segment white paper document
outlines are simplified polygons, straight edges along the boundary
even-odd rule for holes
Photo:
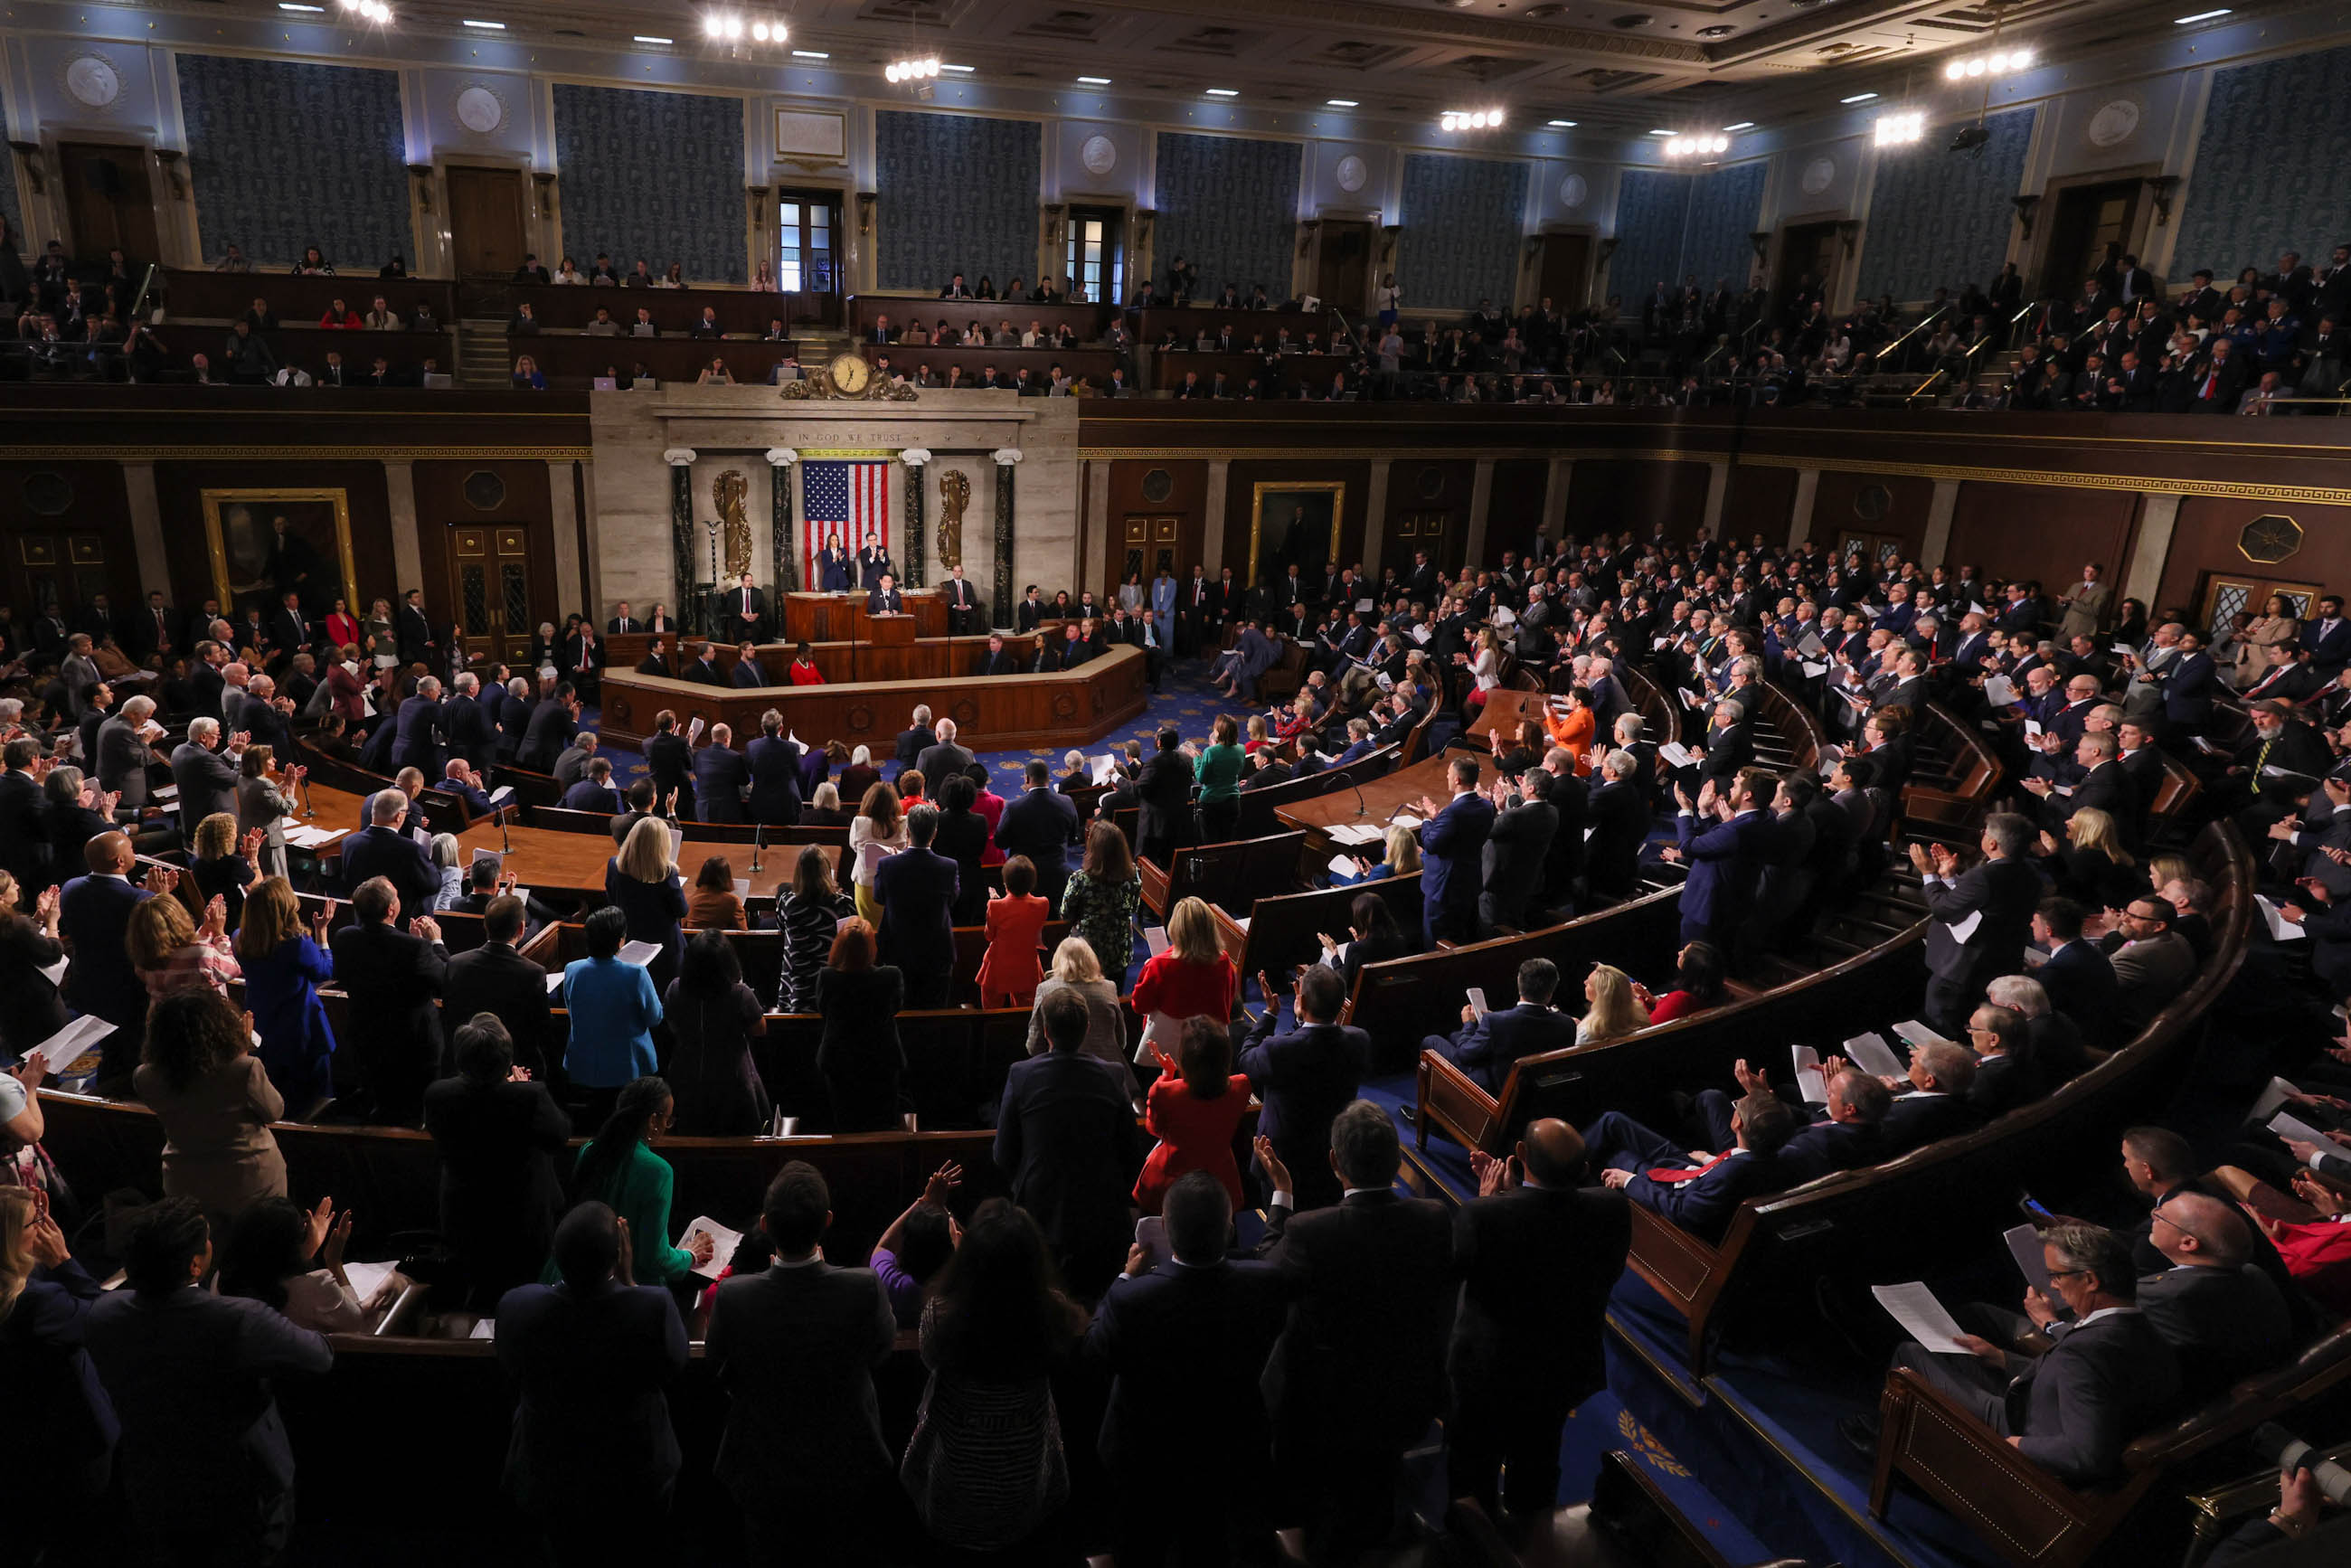
[[[1872,1287],[1872,1292],[1880,1304],[1921,1347],[1931,1352],[1959,1354],[1970,1354],[1958,1341],[1962,1332],[1948,1312],[1923,1282]]]
[[[298,847],[317,848],[330,844],[347,834],[348,830],[330,830],[311,826],[297,826],[285,829],[283,835],[288,843]]]
[[[1481,1019],[1489,1010],[1482,988],[1472,987],[1466,989],[1467,999],[1476,1017]]]
[[[1164,927],[1144,927],[1143,932],[1149,956],[1155,957],[1168,950],[1170,944],[1167,934]]]
[[[1343,844],[1368,844],[1381,841],[1384,835],[1384,830],[1377,825],[1364,823],[1351,823],[1332,827],[1328,831],[1332,841]]]
[[[346,1261],[343,1270],[352,1291],[362,1309],[371,1306],[397,1269],[396,1262],[366,1263]]]
[[[1906,1064],[1898,1059],[1882,1037],[1871,1031],[1844,1041],[1844,1051],[1846,1057],[1863,1071],[1879,1077],[1901,1077],[1907,1072]]]
[[[1830,666],[1824,663],[1803,661],[1800,664],[1804,676],[1809,679],[1819,679],[1825,675]]]
[[[1111,783],[1116,770],[1117,759],[1114,755],[1106,755],[1091,759],[1090,768],[1092,783],[1105,786]]]
[[[705,727],[705,721],[698,715],[690,720],[686,736],[689,745],[702,734]]]
[[[61,958],[54,964],[42,967],[38,971],[53,986],[62,986],[66,973],[70,967],[71,959],[69,956]]]
[[[2023,722],[2022,730],[2027,739],[2038,739],[2043,733],[2043,726],[2036,720],[2028,719]]]
[[[2340,1148],[2319,1129],[2282,1110],[2273,1115],[2267,1124],[2268,1129],[2285,1139],[2314,1144],[2324,1149],[2334,1150]]]
[[[1945,927],[1956,943],[1964,944],[1970,939],[1981,924],[1983,911],[1978,910],[1971,913],[1962,920],[1956,922],[1944,922]]]
[[[2296,1086],[2281,1077],[2273,1077],[2264,1090],[2255,1102],[2250,1113],[2250,1121],[2264,1122],[2289,1101],[2294,1094],[2300,1092]]]
[[[2055,1296],[2046,1267],[2039,1233],[2035,1227],[2027,1222],[2004,1231],[2003,1239],[2028,1285],[2053,1301]]]
[[[2300,925],[2285,919],[2275,903],[2264,895],[2255,894],[2255,901],[2268,926],[2273,941],[2284,942],[2306,939],[2306,935]]]
[[[1416,831],[1423,825],[1420,818],[1408,812],[1398,812],[1391,820],[1391,825]],[[1381,837],[1385,837],[1382,832]]]
[[[1894,1034],[1909,1045],[1920,1047],[1932,1044],[1952,1043],[1917,1020],[1907,1020],[1894,1025]]]
[[[1992,706],[2007,706],[2018,702],[2018,695],[2012,681],[2007,676],[1995,674],[1987,677],[1983,690],[1985,701]]]
[[[488,1341],[494,1339],[495,1322],[492,1318],[477,1319],[467,1337],[471,1339]]]
[[[547,992],[551,996],[559,995],[564,981],[564,972],[559,969],[549,973],[546,977]]]
[[[707,1234],[713,1238],[714,1245],[709,1260],[691,1270],[695,1276],[716,1281],[728,1265],[742,1239],[742,1233],[725,1228],[705,1215],[693,1220],[678,1242],[680,1249],[689,1249],[695,1234]]]
[[[513,797],[515,788],[511,785],[503,785],[489,793],[487,799],[494,807],[500,805]]]
[[[1369,613],[1374,610],[1374,604],[1373,599],[1365,598],[1355,601],[1353,607],[1354,611],[1359,613]]]
[[[684,830],[683,826],[675,823],[669,823],[668,828],[670,841],[670,858],[674,865],[678,863],[682,856],[684,839]]]
[[[1828,1095],[1818,1053],[1812,1048],[1802,1045],[1792,1046],[1792,1062],[1796,1083],[1802,1099],[1809,1104],[1827,1104]]]
[[[623,944],[615,956],[623,963],[644,967],[648,966],[662,951],[660,945],[644,941],[631,941]]]
[[[1677,742],[1668,741],[1657,746],[1657,756],[1671,767],[1677,769],[1695,766],[1696,759],[1692,753]]]
[[[1333,855],[1328,865],[1333,878],[1353,878],[1359,874],[1359,869],[1349,856],[1343,854]]]
[[[115,1026],[94,1014],[86,1014],[25,1052],[26,1058],[40,1057],[48,1074],[59,1074],[90,1047],[115,1031]]]

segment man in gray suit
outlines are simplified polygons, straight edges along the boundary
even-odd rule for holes
[[[142,809],[151,801],[146,765],[159,758],[149,742],[162,732],[158,726],[149,734],[155,705],[152,699],[142,695],[129,698],[117,712],[99,726],[95,769],[102,789],[119,794],[121,807]]]
[[[2178,913],[2168,902],[2148,894],[2130,901],[2107,954],[2115,974],[2121,1009],[2120,1028],[2126,1036],[2137,1032],[2189,984],[2197,970],[2194,950],[2184,937],[2168,928]]]
[[[708,1324],[705,1353],[733,1397],[714,1469],[741,1507],[755,1542],[793,1541],[811,1561],[864,1561],[873,1508],[895,1484],[895,1461],[883,1437],[872,1371],[889,1358],[897,1330],[883,1283],[871,1269],[836,1267],[824,1260],[819,1244],[831,1219],[828,1185],[812,1165],[787,1163],[768,1187],[758,1226],[774,1246],[773,1261],[761,1272],[737,1273],[720,1286]]]
[[[973,753],[957,743],[958,727],[952,719],[941,718],[935,726],[935,742],[919,752],[914,765],[924,777],[926,795],[935,798],[939,782],[952,773],[959,773],[975,760]]]
[[[78,721],[86,709],[89,692],[100,684],[102,678],[92,655],[93,642],[87,633],[74,633],[68,641],[67,653],[61,663],[59,674],[64,685],[67,709],[69,716]]]
[[[241,734],[232,737],[225,754],[216,748],[223,734],[220,722],[206,716],[190,720],[186,741],[173,750],[170,761],[177,792],[183,838],[193,843],[195,828],[208,814],[235,810],[235,789],[239,774],[238,759],[246,737]]]

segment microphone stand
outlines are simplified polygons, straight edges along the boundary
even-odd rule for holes
[[[750,862],[750,869],[755,876],[761,873],[762,867],[762,853],[764,846],[764,821],[755,827],[754,852]]]

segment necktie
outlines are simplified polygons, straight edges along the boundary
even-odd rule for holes
[[[1715,1155],[1697,1168],[1675,1167],[1661,1167],[1650,1170],[1647,1174],[1653,1181],[1668,1185],[1696,1180],[1729,1157],[1729,1151]]]

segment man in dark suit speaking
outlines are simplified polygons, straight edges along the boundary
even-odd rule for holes
[[[894,580],[891,574],[884,572],[879,578],[875,585],[869,594],[867,608],[870,614],[892,613],[904,613],[903,597],[894,585]]]

